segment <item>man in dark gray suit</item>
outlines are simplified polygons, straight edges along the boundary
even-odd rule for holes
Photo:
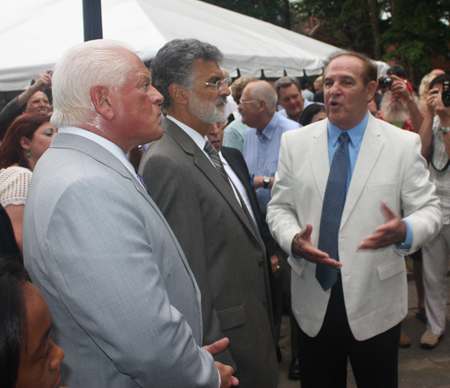
[[[160,105],[164,98],[151,85],[150,74],[138,56],[117,42],[98,40],[84,43],[68,50],[56,65],[53,80],[54,110],[52,121],[59,130],[50,148],[41,158],[34,172],[28,194],[24,219],[24,249],[25,263],[35,284],[42,292],[49,305],[53,320],[52,340],[65,349],[66,357],[62,369],[62,381],[65,386],[89,388],[160,387],[222,388],[237,384],[232,368],[213,361],[210,354],[224,349],[227,339],[203,350],[200,292],[184,255],[171,229],[139,180],[125,156],[136,145],[162,137]]]
[[[152,144],[141,162],[140,170],[150,193],[171,226],[185,253],[202,293],[203,328],[204,342],[217,341],[225,336],[230,339],[229,348],[214,358],[235,368],[241,387],[273,388],[278,385],[278,368],[272,336],[271,326],[270,295],[264,243],[244,201],[226,173],[218,155],[211,151],[212,145],[204,139],[211,124],[226,119],[225,107],[226,99],[230,92],[219,65],[223,56],[216,47],[194,40],[174,40],[163,47],[152,62],[151,68],[153,84],[166,98],[161,108],[168,114],[163,124],[164,134],[162,139]]]

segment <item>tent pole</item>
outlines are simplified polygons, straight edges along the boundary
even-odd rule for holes
[[[83,11],[84,33],[84,41],[99,39],[103,39],[102,28],[101,1],[101,0],[83,0]]]

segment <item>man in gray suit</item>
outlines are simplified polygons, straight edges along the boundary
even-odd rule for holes
[[[194,40],[174,40],[163,47],[152,62],[151,68],[153,84],[164,96],[163,110],[168,114],[163,123],[164,137],[151,145],[141,161],[140,171],[151,195],[168,221],[185,253],[202,293],[203,331],[205,343],[217,341],[226,336],[230,339],[230,346],[226,351],[216,355],[215,359],[235,368],[241,387],[272,388],[278,385],[278,368],[272,336],[271,326],[270,295],[264,243],[243,199],[225,171],[219,155],[211,150],[212,146],[205,138],[211,124],[226,119],[225,107],[226,99],[230,92],[219,65],[223,54],[214,46]]]
[[[164,98],[151,85],[150,74],[137,56],[117,42],[98,40],[77,45],[66,52],[56,66],[53,78],[54,112],[52,122],[60,131],[34,171],[24,217],[24,247],[25,263],[36,286],[40,288],[48,303],[53,317],[52,339],[65,349],[66,356],[62,371],[62,384],[74,387],[162,387],[226,387],[237,384],[232,368],[213,361],[211,354],[226,347],[228,339],[201,350],[202,332],[200,292],[184,255],[171,229],[139,180],[124,154],[137,145],[157,139],[162,136],[160,105]]]

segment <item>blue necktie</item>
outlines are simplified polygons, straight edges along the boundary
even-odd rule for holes
[[[338,248],[338,240],[340,224],[343,210],[346,198],[346,194],[349,160],[349,156],[348,143],[350,139],[348,133],[344,132],[339,137],[340,144],[335,152],[331,166],[326,188],[323,204],[321,218],[318,249],[329,254],[330,258],[334,259],[339,261]],[[337,270],[317,263],[316,272],[316,277],[324,290],[326,291],[336,283],[337,279]]]

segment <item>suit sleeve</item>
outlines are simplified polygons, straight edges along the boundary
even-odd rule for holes
[[[299,233],[304,226],[299,225],[297,214],[297,209],[295,209],[295,201],[292,182],[293,171],[292,160],[288,146],[287,136],[289,132],[282,135],[281,142],[278,166],[273,187],[271,192],[272,196],[267,208],[267,222],[270,230],[275,239],[281,247],[287,254],[291,254],[291,245],[295,234]]]
[[[76,321],[121,372],[128,375],[141,387],[219,387],[219,377],[211,355],[196,344],[190,327],[181,313],[171,305],[158,263],[154,258],[155,253],[151,238],[161,239],[159,230],[149,230],[153,224],[147,221],[153,214],[142,214],[153,209],[142,209],[129,198],[129,185],[123,186],[109,180],[96,177],[79,180],[69,186],[61,196],[51,216],[46,238],[47,255],[54,274],[52,278],[63,302]],[[170,265],[172,258],[168,256],[166,265]]]
[[[426,161],[420,154],[421,146],[420,137],[414,134],[410,135],[411,140],[406,155],[407,159],[405,165],[404,173],[401,190],[401,205],[405,218],[410,222],[412,233],[412,241],[411,248],[406,254],[412,253],[419,249],[423,243],[433,238],[440,230],[442,226],[442,214],[439,203],[439,200],[435,193],[435,185],[429,181],[429,173],[426,167]],[[404,250],[399,250],[399,254],[405,254]]]
[[[213,295],[208,274],[207,254],[205,248],[208,243],[203,232],[205,227],[202,216],[201,205],[198,201],[197,189],[190,178],[192,166],[185,168],[169,157],[154,154],[149,160],[145,159],[141,165],[140,172],[147,186],[149,193],[158,206],[168,222],[177,238],[184,252],[201,291],[203,322],[203,346],[208,345],[224,337],[215,308]],[[215,360],[233,367],[236,372],[237,367],[228,349],[214,356]],[[195,233],[195,239],[191,238]]]

